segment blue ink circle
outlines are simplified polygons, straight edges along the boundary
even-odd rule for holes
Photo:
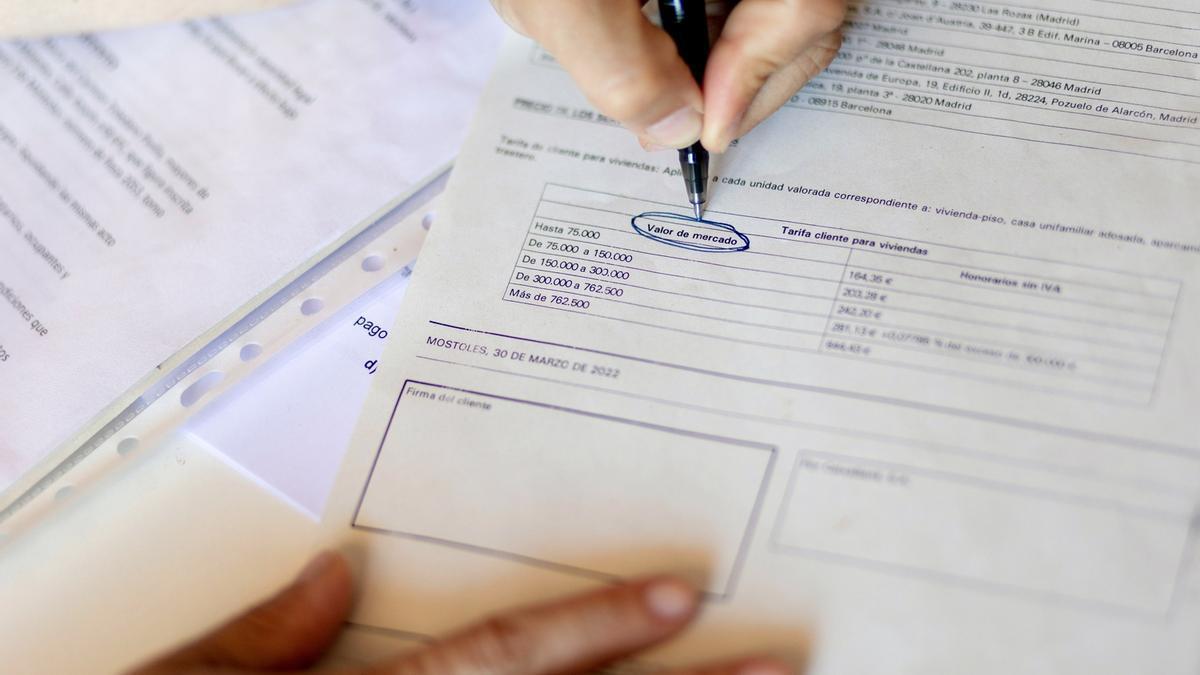
[[[744,251],[750,249],[750,241],[748,237],[729,224],[705,219],[697,220],[689,215],[666,212],[645,212],[631,218],[630,223],[634,231],[651,240],[686,250],[709,253],[728,253]],[[697,241],[692,241],[669,239],[653,232],[637,221],[649,217],[679,221],[685,224],[707,226],[724,230],[730,233],[739,242],[735,243],[708,243]]]

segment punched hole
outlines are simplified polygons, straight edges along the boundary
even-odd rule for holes
[[[128,437],[119,442],[116,449],[118,454],[123,456],[127,455],[137,449],[139,442],[137,438],[132,437]]]
[[[242,347],[239,353],[240,359],[244,362],[250,361],[258,357],[262,353],[263,349],[261,345],[257,343],[249,343]]]
[[[301,313],[306,316],[310,316],[319,312],[320,312],[324,305],[323,301],[321,299],[313,297],[306,300],[301,304],[300,309]]]
[[[180,396],[180,403],[185,407],[190,407],[202,398],[204,395],[217,386],[224,376],[224,374],[218,371],[212,371],[201,377],[185,389]]]
[[[380,270],[384,266],[385,260],[382,255],[370,255],[363,260],[361,266],[362,270],[369,272],[374,272]]]

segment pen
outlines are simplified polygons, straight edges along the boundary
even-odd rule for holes
[[[663,28],[673,40],[680,55],[689,68],[697,83],[702,85],[709,49],[709,42],[705,0],[659,0],[658,4]],[[702,219],[707,189],[709,154],[698,140],[694,145],[678,150],[681,170],[687,192],[696,220]]]

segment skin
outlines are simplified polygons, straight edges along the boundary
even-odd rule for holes
[[[561,675],[589,672],[661,643],[677,634],[694,619],[699,609],[697,592],[682,580],[666,576],[641,579],[541,605],[518,609],[489,619],[425,646],[363,669],[334,671],[345,675]],[[329,551],[316,557],[289,586],[270,598],[191,643],[131,671],[130,675],[191,675],[275,672],[308,672],[334,642],[352,607],[353,580],[345,558]],[[789,666],[771,659],[756,657],[674,671],[670,675],[790,675]]]
[[[514,29],[538,41],[567,71],[598,110],[632,130],[646,149],[681,148],[700,140],[711,152],[721,152],[782,106],[797,91],[831,62],[841,45],[841,28],[848,0],[747,0],[725,3],[732,6],[711,49],[702,88],[695,83],[667,34],[650,22],[642,12],[642,0],[492,0],[500,14]]]

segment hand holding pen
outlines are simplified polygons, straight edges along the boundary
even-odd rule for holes
[[[721,152],[784,104],[801,87],[831,61],[840,46],[840,29],[848,0],[743,0],[733,4],[720,33],[712,44],[700,86],[667,33],[647,20],[637,0],[493,0],[501,15],[515,29],[539,41],[573,77],[597,110],[632,129],[646,149],[686,148],[699,140],[708,151]]]

